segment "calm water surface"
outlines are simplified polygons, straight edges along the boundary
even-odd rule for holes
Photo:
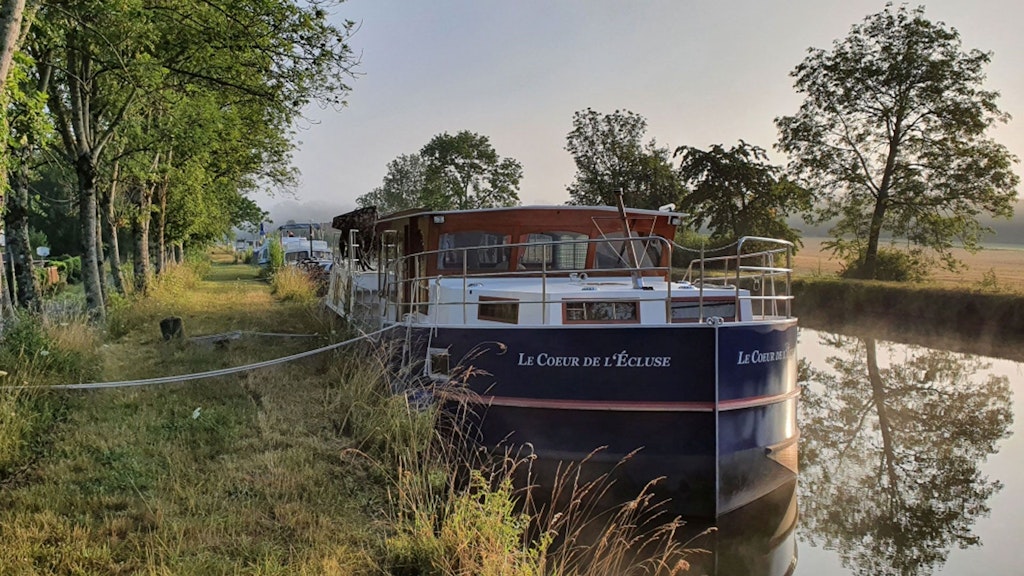
[[[799,514],[795,524],[784,521],[767,548],[761,542],[759,574],[786,574],[785,559],[797,551],[796,575],[845,574],[958,574],[998,575],[1024,574],[1024,445],[1017,401],[1024,393],[1024,363],[801,329],[799,345],[803,391],[799,414],[801,433],[800,475],[796,491]],[[719,558],[719,568],[732,560]]]

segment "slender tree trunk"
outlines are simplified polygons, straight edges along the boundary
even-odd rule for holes
[[[0,4],[0,93],[4,92],[7,77],[11,68],[14,54],[17,48],[18,43],[22,36],[22,23],[26,0],[3,0]]]
[[[7,242],[13,264],[16,287],[16,301],[19,306],[32,310],[38,311],[40,307],[40,296],[34,269],[32,248],[30,243],[28,219],[29,213],[29,179],[27,159],[23,148],[17,155],[21,156],[16,164],[7,210],[4,216],[7,233]]]
[[[893,133],[890,138],[886,164],[881,181],[875,194],[875,203],[874,208],[869,226],[867,247],[865,251],[864,272],[863,276],[868,279],[874,279],[876,275],[878,247],[885,214],[888,208],[895,169],[899,151],[899,147],[902,135],[901,120],[897,118],[894,124]]]
[[[82,275],[87,309],[93,318],[101,321],[105,319],[103,294],[100,275],[97,240],[97,209],[95,185],[96,170],[91,153],[86,152],[79,155],[76,162],[76,171],[79,185],[80,249],[82,256]]]
[[[126,294],[121,270],[121,263],[119,251],[117,218],[115,213],[114,204],[117,190],[119,174],[119,162],[115,161],[113,168],[112,177],[109,192],[101,196],[103,220],[105,227],[111,273],[115,290],[122,295]]]
[[[96,244],[97,264],[99,272],[100,287],[104,304],[108,301],[109,292],[107,282],[107,275],[105,263],[105,247],[103,239],[103,228],[102,224],[103,218],[100,209],[99,199],[97,196],[96,231]]]
[[[150,252],[149,239],[153,191],[150,186],[138,185],[134,197],[137,193],[136,202],[137,213],[132,219],[132,233],[134,245],[134,276],[136,293],[144,295],[148,292],[150,271]]]
[[[157,274],[161,274],[166,269],[167,261],[167,247],[165,243],[166,221],[167,193],[167,186],[159,186],[157,190],[157,197],[159,208],[159,215],[156,232],[157,236]]]
[[[868,241],[865,253],[865,258],[863,272],[863,277],[867,279],[875,279],[877,270],[877,257],[881,232],[888,199],[888,190],[882,190],[877,196],[873,213],[869,226]]]
[[[13,312],[13,308],[10,296],[6,266],[7,255],[6,246],[0,246],[0,335],[2,335],[5,322],[3,320]],[[4,195],[5,183],[0,182],[0,213],[4,212],[5,197]],[[0,234],[5,235],[3,220],[4,219],[0,218]],[[1,170],[0,172],[0,179],[4,178]]]

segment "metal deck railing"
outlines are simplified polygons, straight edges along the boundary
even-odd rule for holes
[[[548,304],[563,303],[562,297],[550,298],[548,282],[559,277],[583,281],[589,278],[628,277],[641,284],[647,279],[666,280],[666,291],[662,294],[646,296],[642,287],[635,301],[664,301],[666,323],[671,323],[673,294],[679,295],[682,288],[673,288],[673,267],[630,263],[631,256],[626,243],[641,243],[639,253],[649,262],[648,251],[653,244],[661,248],[660,256],[668,255],[667,262],[672,262],[673,242],[659,236],[621,237],[468,246],[425,251],[403,255],[395,231],[389,231],[382,236],[375,263],[376,283],[374,298],[351,282],[349,288],[349,314],[360,314],[359,306],[367,307],[370,300],[381,299],[383,306],[361,311],[381,314],[381,323],[402,321],[414,313],[438,306],[461,306],[463,322],[468,321],[470,307],[478,305],[478,301],[470,297],[470,291],[479,280],[498,278],[535,278],[541,281],[541,298],[534,300],[518,300],[518,304],[541,304],[542,324],[549,324]],[[734,321],[738,321],[743,301],[750,301],[754,319],[787,318],[791,316],[791,275],[792,243],[782,240],[758,237],[743,237],[735,245],[735,253],[711,256],[702,254],[688,264],[682,278],[698,291],[698,321],[704,321],[705,287],[733,288],[736,300]],[[593,267],[549,268],[549,256],[561,245],[586,245],[588,255],[600,245],[614,243],[622,267]],[[539,259],[538,267],[524,270],[476,269],[469,267],[470,252],[476,250],[499,250],[505,253],[508,267],[520,249],[540,249],[545,256]],[[431,300],[430,283],[439,283],[442,278],[461,280],[463,297],[450,301]],[[430,276],[425,275],[428,259],[438,260],[442,254],[457,254],[462,267]],[[348,269],[354,271],[359,267],[357,235],[352,230],[346,258]]]

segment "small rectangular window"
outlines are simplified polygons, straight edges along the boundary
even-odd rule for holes
[[[639,303],[635,301],[582,301],[569,301],[564,303],[564,319],[566,323],[639,323]]]
[[[518,324],[519,314],[519,300],[481,296],[478,305],[478,319],[515,324]]]
[[[735,319],[736,307],[735,300],[705,300],[702,307],[699,300],[694,299],[672,301],[671,308],[671,314],[672,322],[695,322],[700,320],[702,314],[704,318],[717,316],[729,321]]]

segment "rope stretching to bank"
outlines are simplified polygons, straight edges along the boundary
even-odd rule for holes
[[[371,338],[393,329],[399,325],[394,325],[383,329],[319,348],[279,358],[242,366],[189,374],[143,379],[113,382],[84,383],[47,386],[2,386],[0,390],[33,389],[78,390],[131,387],[183,382],[223,376],[278,365],[343,347],[359,341]]]

